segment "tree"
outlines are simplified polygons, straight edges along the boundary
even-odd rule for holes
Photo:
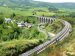
[[[17,15],[14,13],[12,14],[11,14],[10,18],[13,18]]]
[[[58,9],[54,7],[50,7],[48,8],[49,12],[53,11],[54,12],[58,11]]]
[[[43,39],[45,39],[45,34],[41,33],[39,33],[38,38]]]
[[[0,24],[3,24],[4,20],[2,19],[0,19]]]
[[[38,36],[39,32],[36,28],[31,28],[30,30],[31,34],[30,32],[30,38],[34,38],[35,37],[36,38]]]

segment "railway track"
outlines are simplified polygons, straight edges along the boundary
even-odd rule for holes
[[[18,56],[30,56],[30,55],[35,53],[38,54],[44,50],[50,45],[58,41],[61,41],[62,40],[68,35],[72,28],[71,27],[70,23],[66,22],[68,21],[61,20],[61,21],[64,26],[64,27],[58,34],[57,33],[55,37],[50,40],[49,40],[42,44],[36,47],[35,48],[28,51]]]

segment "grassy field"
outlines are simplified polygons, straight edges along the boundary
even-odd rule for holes
[[[16,8],[14,9],[6,7],[0,7],[0,14],[2,14],[6,17],[8,17],[13,13],[17,14],[15,15],[25,16],[29,16],[33,15],[33,11],[36,11],[36,15],[40,16],[44,15],[47,16],[51,16],[55,14],[56,13],[51,12],[50,14],[48,10],[49,9],[43,8],[38,8],[40,9],[36,8],[25,9],[21,8]],[[38,10],[42,10],[44,12],[39,12]]]

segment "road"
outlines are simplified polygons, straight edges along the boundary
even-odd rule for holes
[[[38,54],[44,50],[50,45],[58,41],[60,41],[64,39],[69,33],[71,31],[71,27],[70,23],[66,22],[68,21],[61,20],[61,21],[64,26],[64,27],[58,34],[57,33],[55,37],[50,40],[49,40],[42,44],[26,52],[20,55],[21,56],[29,56],[34,53]]]

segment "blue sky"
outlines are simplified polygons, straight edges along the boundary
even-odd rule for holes
[[[55,3],[66,2],[74,2],[75,4],[75,0],[36,0],[34,1],[39,1],[50,2]]]

